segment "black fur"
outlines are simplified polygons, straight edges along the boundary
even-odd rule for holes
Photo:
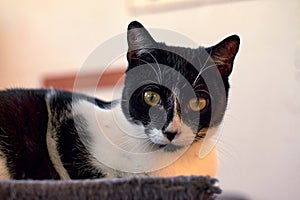
[[[64,91],[52,90],[35,90],[13,89],[15,90],[0,91],[0,150],[5,156],[11,178],[16,179],[59,179],[60,177],[54,168],[49,156],[46,143],[46,136],[48,125],[49,115],[46,104],[47,97],[51,107],[51,112],[55,113],[52,119],[56,128],[59,147],[59,151],[62,160],[71,178],[75,179],[82,178],[94,178],[103,176],[99,170],[92,170],[89,168],[82,168],[82,163],[89,163],[89,155],[84,146],[80,141],[74,125],[74,121],[70,105],[72,101],[76,101],[80,99],[84,99],[94,103],[100,107],[108,107],[109,109],[110,104],[103,101],[82,95]],[[49,98],[46,96],[52,94]]]
[[[46,145],[46,137],[48,118],[47,110],[45,100],[45,90],[10,90],[1,92],[0,93],[0,149],[6,157],[8,168],[12,178],[17,179],[31,178],[34,179],[45,179],[49,178],[58,179],[59,177],[52,164],[49,157]]]

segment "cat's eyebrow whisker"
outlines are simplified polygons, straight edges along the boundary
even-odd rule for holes
[[[201,68],[197,76],[192,85],[192,86],[196,86],[195,85],[202,73],[205,69],[207,67],[205,67],[211,57],[211,53],[210,51],[205,62]],[[197,59],[198,59],[201,64],[201,62],[199,56]]]
[[[200,71],[201,74],[204,69],[209,60],[210,60],[212,51],[211,50],[207,56],[207,58]],[[200,59],[200,57],[196,57],[198,58],[199,61]],[[207,52],[206,51],[206,53],[207,53]],[[201,61],[200,60],[200,62],[201,62]]]
[[[204,67],[204,69],[200,71],[192,85],[193,87],[197,84],[196,83],[203,72],[204,72],[209,69],[213,67],[216,67],[218,65],[215,63],[206,67]]]
[[[153,63],[150,63],[144,60],[139,58],[139,60],[150,66],[156,75],[157,78],[159,83],[161,84],[162,82],[162,78],[161,74],[159,76],[159,74],[151,64]],[[157,66],[160,72],[161,73],[160,67],[159,67],[158,63],[155,63]]]
[[[201,75],[202,71],[202,69],[198,74],[192,85],[193,87],[197,84],[196,83]]]
[[[151,52],[146,50],[147,53],[150,54],[150,55],[153,59],[154,60],[156,65],[157,65],[159,71],[160,79],[160,83],[162,83],[162,73],[161,69],[157,60],[152,54]]]
[[[207,56],[207,58],[203,66],[204,68],[205,66],[208,62],[211,57],[212,52],[211,50]],[[199,56],[198,58],[200,59]]]
[[[206,67],[204,67],[206,68],[202,70],[202,73],[208,69],[212,68],[213,67],[217,67],[217,64],[215,63],[213,64]]]

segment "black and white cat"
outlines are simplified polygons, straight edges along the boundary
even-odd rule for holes
[[[205,133],[219,125],[226,109],[229,86],[228,79],[233,67],[233,62],[239,47],[239,37],[235,35],[228,37],[216,45],[208,48],[199,47],[195,49],[169,46],[156,42],[142,25],[136,21],[129,24],[127,33],[128,41],[128,51],[127,56],[128,66],[121,100],[106,102],[86,95],[52,89],[29,90],[25,89],[13,89],[0,91],[0,178],[13,179],[77,179],[111,177],[119,177],[132,175],[165,176],[200,174],[204,175],[213,174],[217,163],[215,154],[204,159],[200,159],[198,155]]]

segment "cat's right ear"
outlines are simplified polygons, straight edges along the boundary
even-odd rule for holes
[[[209,48],[207,48],[209,53],[211,57],[217,65],[220,72],[223,77],[228,77],[232,71],[234,59],[239,49],[240,42],[240,38],[236,35],[233,35],[226,38],[214,46]]]
[[[148,49],[152,49],[155,48],[156,43],[149,33],[143,26],[143,25],[136,21],[132,21],[128,26],[127,34],[128,50],[127,55],[127,59],[130,64],[135,60],[139,58],[140,55]]]

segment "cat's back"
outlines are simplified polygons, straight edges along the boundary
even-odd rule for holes
[[[48,90],[34,90],[15,89],[11,90],[0,91],[0,157],[1,161],[0,163],[5,170],[0,170],[5,173],[3,176],[7,178],[14,178],[18,179],[29,176],[38,177],[50,177],[48,176],[58,177],[53,167],[51,167],[46,145],[46,137],[48,118],[47,108],[45,98]],[[50,171],[41,169],[45,167]],[[35,166],[41,166],[39,168]]]
[[[19,137],[20,135],[24,135],[20,138],[25,139],[22,137],[28,137],[31,135],[32,137],[40,132],[44,131],[44,127],[48,120],[47,108],[45,98],[47,90],[33,90],[15,89],[10,90],[0,91],[0,138],[0,142],[4,140],[3,136],[10,137]]]
[[[12,89],[10,90],[6,90],[0,91],[0,121],[2,121],[8,118],[15,116],[20,116],[20,117],[26,114],[35,113],[35,114],[40,112],[35,112],[38,111],[44,108],[45,104],[45,95],[47,91],[48,90],[34,90],[16,89]]]
[[[36,128],[31,125],[35,124],[38,128],[45,119],[47,122],[47,112],[45,100],[45,95],[48,90],[32,90],[15,89],[11,90],[0,91],[0,127],[1,135],[10,135],[22,131],[23,133],[28,132],[25,130]]]
[[[0,179],[6,178],[19,179],[58,179],[62,178],[61,172],[64,167],[68,168],[68,172],[76,178],[81,177],[81,171],[75,167],[80,166],[86,159],[87,155],[84,149],[81,148],[76,129],[74,125],[72,110],[72,103],[83,100],[90,102],[101,108],[105,109],[110,107],[111,103],[107,102],[82,94],[66,91],[51,89],[13,89],[0,91]],[[60,156],[64,158],[65,167],[60,160]]]
[[[0,179],[6,179],[10,178],[15,179],[60,179],[59,175],[54,167],[49,155],[49,149],[47,141],[47,131],[48,133],[50,119],[55,117],[57,112],[58,114],[57,118],[61,117],[62,113],[66,111],[66,108],[70,106],[74,97],[78,98],[82,98],[82,97],[71,92],[49,89],[12,89],[0,91]]]

